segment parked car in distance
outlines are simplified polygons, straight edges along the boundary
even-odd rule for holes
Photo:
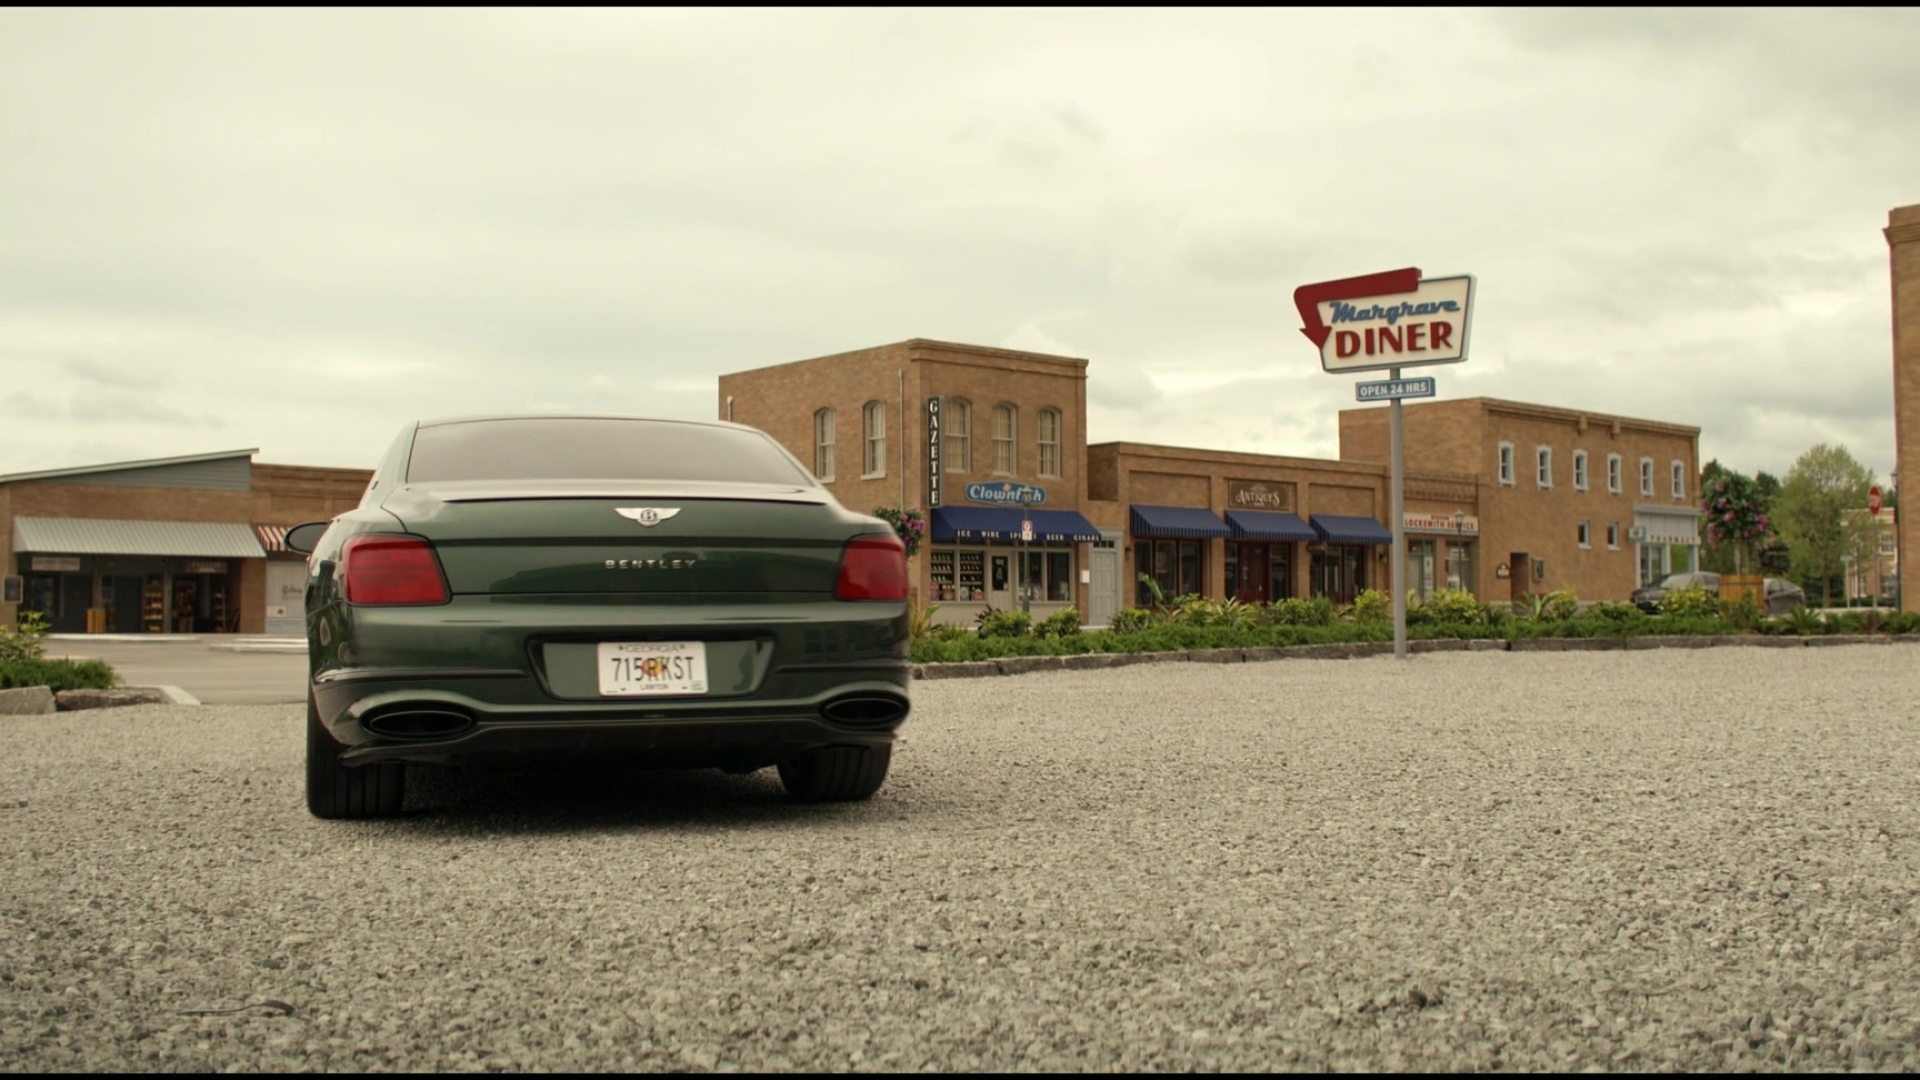
[[[310,661],[306,728],[308,809],[322,818],[387,817],[402,808],[406,765],[620,759],[657,767],[717,767],[736,774],[774,766],[790,796],[807,801],[864,799],[883,786],[897,730],[909,713],[907,572],[903,544],[886,521],[848,510],[775,440],[755,428],[730,423],[544,414],[410,422],[387,450],[356,510],[288,531],[288,547],[310,554],[305,609]]]
[[[1697,585],[1717,592],[1720,582],[1720,574],[1709,571],[1692,571],[1671,574],[1656,585],[1643,586],[1631,594],[1631,601],[1643,611],[1652,614],[1660,613],[1660,603],[1669,593]],[[1768,616],[1776,616],[1806,605],[1805,592],[1792,582],[1781,578],[1764,577],[1765,598],[1764,613]]]

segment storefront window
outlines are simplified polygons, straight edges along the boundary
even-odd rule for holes
[[[1314,595],[1324,596],[1336,605],[1351,604],[1360,590],[1366,588],[1366,563],[1371,554],[1371,548],[1363,545],[1327,544],[1322,551],[1313,552],[1310,573]]]
[[[1453,591],[1473,592],[1473,574],[1472,543],[1468,541],[1449,541],[1446,545],[1446,588]]]
[[[1063,551],[1029,551],[1026,555],[1026,583],[1032,590],[1033,598],[1052,602],[1070,602],[1073,598],[1072,553]]]
[[[1145,574],[1157,584],[1168,603],[1179,596],[1191,593],[1203,595],[1204,540],[1141,540],[1135,544],[1135,575]],[[1154,602],[1153,588],[1136,577],[1136,606],[1149,608]]]
[[[1417,601],[1425,600],[1435,591],[1436,581],[1438,541],[1426,539],[1409,539],[1407,553],[1406,588]]]

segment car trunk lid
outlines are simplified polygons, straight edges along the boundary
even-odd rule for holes
[[[872,530],[816,489],[752,485],[562,481],[558,482],[453,482],[402,486],[383,503],[411,532],[433,542],[453,594],[502,594],[611,593],[669,598],[715,595],[833,595],[843,545],[851,536]]]

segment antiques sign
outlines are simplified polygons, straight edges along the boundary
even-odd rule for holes
[[[1265,483],[1229,479],[1227,483],[1228,489],[1228,506],[1233,509],[1289,512],[1292,508],[1292,484],[1269,485]]]

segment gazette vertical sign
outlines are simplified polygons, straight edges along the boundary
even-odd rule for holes
[[[938,396],[928,397],[926,405],[927,455],[927,500],[929,508],[941,506],[942,494],[942,473],[941,450],[942,443],[941,418],[941,400]]]

